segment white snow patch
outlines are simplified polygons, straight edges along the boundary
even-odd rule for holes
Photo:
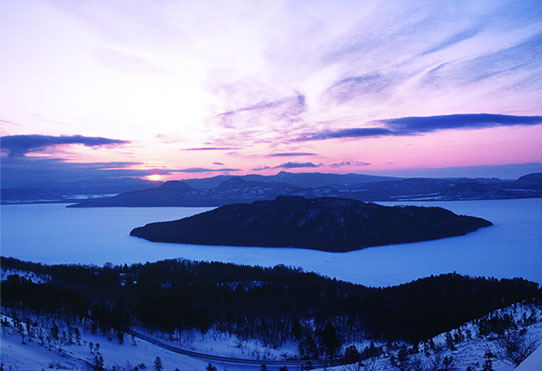
[[[17,275],[30,281],[37,284],[42,284],[52,279],[49,275],[41,275],[34,272],[8,268],[0,267],[0,281],[7,280],[10,275]]]
[[[276,361],[280,360],[299,359],[299,352],[297,343],[285,343],[276,348],[264,345],[261,341],[253,339],[240,339],[236,335],[224,333],[213,329],[209,330],[204,334],[197,330],[183,330],[181,333],[169,334],[158,331],[151,331],[148,329],[137,328],[136,330],[163,342],[184,349],[202,353],[242,359],[253,359],[265,361],[270,360]]]
[[[542,367],[542,346],[541,346],[536,350],[525,360],[514,370],[518,371],[539,371]]]

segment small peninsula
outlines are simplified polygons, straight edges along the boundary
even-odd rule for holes
[[[133,229],[129,235],[146,239],[150,241],[207,245],[278,247],[291,247],[311,249],[333,252],[345,252],[373,246],[423,241],[462,235],[493,224],[489,221],[477,217],[457,215],[448,210],[437,207],[396,206],[390,207],[348,199],[328,197],[309,199],[297,196],[280,196],[272,201],[258,201],[248,204],[236,204],[226,205],[213,210],[175,221],[152,223]]]

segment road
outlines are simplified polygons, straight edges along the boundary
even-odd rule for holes
[[[285,367],[289,370],[303,370],[309,361],[313,368],[322,368],[342,364],[342,359],[324,360],[260,360],[237,358],[228,357],[202,353],[192,351],[174,346],[135,330],[131,329],[125,332],[129,334],[163,348],[176,353],[203,360],[224,364],[242,366],[248,366],[247,368],[260,368],[262,364],[265,364],[268,370],[277,370],[282,367]]]

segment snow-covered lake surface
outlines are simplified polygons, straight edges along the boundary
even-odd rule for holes
[[[129,236],[130,229],[151,222],[177,219],[204,211],[210,208],[67,208],[61,204],[1,205],[1,252],[3,256],[51,264],[61,263],[102,264],[108,262],[119,264],[153,261],[170,258],[181,258],[266,266],[281,264],[298,267],[342,280],[373,286],[395,285],[435,274],[454,272],[476,276],[491,276],[499,278],[521,277],[542,283],[542,199],[382,203],[387,205],[402,204],[445,207],[457,213],[482,217],[494,222],[494,226],[463,236],[424,242],[377,247],[346,253],[335,253],[289,248],[226,247],[155,243]]]

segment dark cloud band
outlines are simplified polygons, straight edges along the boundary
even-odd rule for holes
[[[385,125],[397,135],[404,134],[414,134],[447,129],[474,129],[500,126],[533,125],[542,124],[542,116],[520,116],[489,114],[483,113],[481,114],[462,114],[422,117],[408,117],[384,120],[378,121]]]
[[[179,169],[174,170],[170,170],[170,172],[175,173],[179,172],[180,173],[196,173],[217,172],[234,172],[241,171],[241,169],[226,168],[214,169],[204,168],[195,167],[191,168]]]
[[[58,183],[62,183],[80,181],[88,179],[105,179],[131,177],[141,177],[153,174],[167,175],[171,173],[166,169],[134,169],[134,167],[141,166],[141,162],[97,162],[89,163],[67,162],[66,160],[58,158],[44,158],[34,157],[14,156],[3,158],[0,170],[3,188],[17,187],[35,184],[43,184],[51,182]]]
[[[542,116],[516,116],[510,115],[488,114],[483,113],[481,114],[461,114],[421,117],[408,117],[380,120],[371,123],[383,125],[383,127],[355,128],[341,129],[333,131],[324,131],[312,133],[306,133],[296,138],[296,141],[302,141],[321,140],[341,138],[352,138],[413,135],[450,129],[477,129],[494,127],[513,126],[530,126],[542,124]]]
[[[344,129],[333,131],[323,131],[314,133],[310,133],[304,134],[297,138],[296,141],[304,141],[319,140],[332,139],[343,138],[366,137],[372,137],[393,135],[393,132],[391,130],[384,128],[352,128],[350,129]]]
[[[138,178],[155,174],[164,175],[168,175],[184,173],[233,172],[240,171],[240,169],[224,168],[212,169],[202,168],[166,169],[162,168],[146,169],[137,168],[143,164],[139,162],[98,162],[88,163],[68,162],[64,159],[56,158],[42,158],[18,156],[2,158],[2,165],[0,168],[3,188],[24,186],[28,184],[32,184],[52,182],[68,182],[79,181],[87,179],[97,179],[134,177]]]
[[[273,169],[277,169],[282,168],[286,169],[301,168],[315,168],[321,166],[315,164],[311,162],[300,163],[296,162],[288,162],[274,167]]]
[[[61,145],[78,144],[90,147],[120,145],[129,143],[129,141],[98,137],[88,137],[79,135],[69,136],[28,135],[13,135],[11,136],[5,136],[0,138],[2,151],[6,153],[11,157],[19,156],[23,156],[28,153],[33,152],[39,152],[49,147]]]

